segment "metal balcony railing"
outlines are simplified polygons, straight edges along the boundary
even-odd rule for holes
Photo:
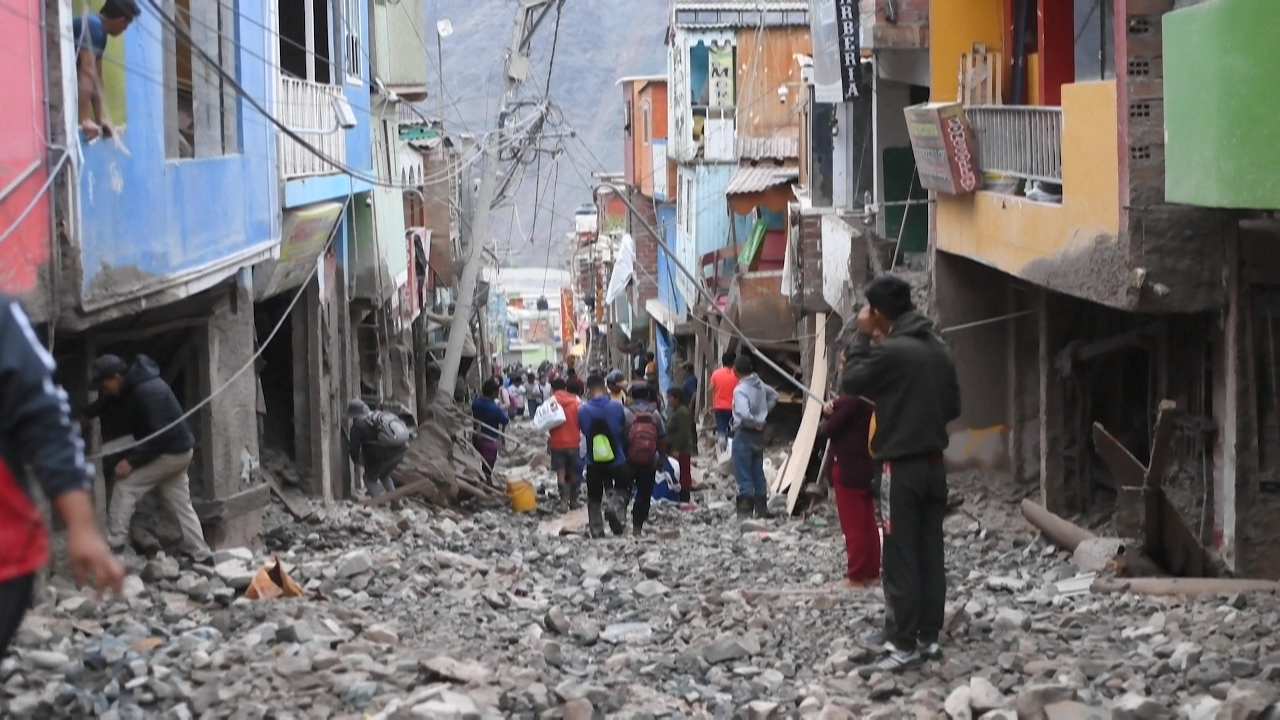
[[[339,162],[346,162],[346,131],[339,129],[335,105],[342,96],[342,86],[317,83],[290,77],[280,76],[277,99],[277,116],[283,125],[298,132],[311,145],[328,157]],[[339,172],[334,166],[294,140],[281,132],[279,153],[282,172],[286,179],[308,176],[331,174]]]
[[[979,150],[980,166],[984,172],[1007,174],[1029,179],[1061,184],[1062,180],[1062,112],[1059,107],[985,105],[965,107],[965,112],[973,129]]]

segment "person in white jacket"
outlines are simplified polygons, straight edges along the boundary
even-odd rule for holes
[[[734,372],[738,379],[733,395],[733,419],[734,439],[731,456],[739,492],[736,504],[737,514],[741,519],[753,515],[758,518],[770,517],[768,510],[768,489],[763,466],[765,443],[763,432],[768,415],[777,403],[779,393],[763,382],[755,372],[752,358],[742,353],[734,362]]]

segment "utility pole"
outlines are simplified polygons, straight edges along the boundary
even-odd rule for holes
[[[497,175],[504,128],[509,110],[508,105],[513,91],[529,74],[528,50],[530,39],[550,10],[562,4],[564,0],[519,0],[506,62],[503,87],[500,95],[497,130],[485,144],[480,184],[474,206],[465,266],[461,278],[455,313],[451,326],[438,392],[452,398],[456,387],[465,334],[469,332],[475,308],[477,286],[497,183]]]

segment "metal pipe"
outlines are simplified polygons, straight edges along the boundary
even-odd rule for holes
[[[1026,310],[986,319],[949,327],[940,330],[941,333],[948,333],[980,326],[996,323],[1029,315],[1036,314],[1037,310]]]

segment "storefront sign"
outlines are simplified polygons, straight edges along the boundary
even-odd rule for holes
[[[560,317],[562,357],[566,358],[570,356],[570,351],[576,337],[575,324],[575,315],[573,291],[571,287],[562,287],[559,306]]]
[[[835,0],[836,5],[839,46],[839,56],[844,100],[850,100],[859,96],[859,86],[861,82],[861,62],[859,0]]]
[[[730,108],[734,106],[735,88],[734,65],[734,47],[726,43],[722,45],[714,46],[709,52],[709,106],[715,108]]]
[[[962,105],[956,103],[915,105],[905,109],[905,115],[922,188],[953,195],[964,195],[980,188],[981,176],[973,135]]]
[[[256,302],[279,293],[302,285],[311,274],[335,229],[344,209],[344,203],[321,203],[300,208],[285,210],[282,223],[282,239],[279,259],[264,262],[254,268],[254,292]]]

